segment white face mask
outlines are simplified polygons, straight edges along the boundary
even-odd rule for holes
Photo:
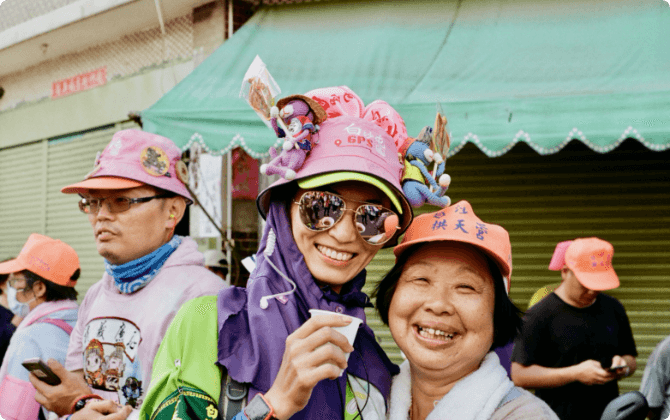
[[[16,297],[17,293],[17,289],[8,284],[7,291],[7,296],[9,309],[16,315],[23,318],[29,314],[30,310],[29,303],[35,300],[36,296],[27,302],[19,302]]]

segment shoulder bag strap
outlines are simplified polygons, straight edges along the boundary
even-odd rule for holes
[[[226,369],[222,368],[221,394],[220,395],[218,405],[219,412],[218,419],[221,420],[232,420],[234,416],[244,409],[247,403],[248,389],[249,388],[248,384],[239,383],[231,378],[227,373]]]
[[[64,331],[70,336],[73,330],[73,327],[65,321],[61,319],[56,319],[46,318],[44,319],[40,319],[35,322],[36,323],[46,323],[51,324],[60,328]]]

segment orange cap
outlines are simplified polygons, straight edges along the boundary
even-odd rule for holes
[[[469,202],[460,200],[458,203],[432,213],[423,214],[415,218],[408,228],[401,243],[393,249],[396,259],[409,247],[418,243],[438,241],[447,241],[462,242],[470,244],[481,250],[495,261],[505,279],[507,292],[509,292],[512,267],[511,246],[508,232],[499,225],[485,223],[476,216]]]
[[[0,263],[0,274],[7,274],[27,270],[39,276],[56,284],[73,288],[76,284],[76,280],[70,280],[76,270],[80,268],[79,259],[74,249],[62,241],[53,239],[46,236],[34,233],[28,239],[16,259]]]
[[[583,238],[575,239],[571,245],[567,248],[565,255],[565,263],[573,272],[581,284],[588,289],[600,291],[614,289],[620,285],[618,277],[612,266],[612,261],[614,250],[612,245],[608,242],[598,238],[595,237],[591,238]]]
[[[104,190],[111,189],[115,190],[120,189],[127,189],[139,187],[147,184],[137,181],[125,178],[108,176],[104,176],[102,177],[96,177],[87,179],[81,182],[70,185],[62,188],[61,192],[68,194],[75,193],[82,194],[86,193],[91,189],[99,189]]]

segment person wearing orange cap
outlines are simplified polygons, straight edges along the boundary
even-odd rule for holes
[[[181,150],[168,138],[134,129],[118,131],[102,153],[97,156],[92,170],[81,182],[61,188],[63,193],[79,195],[78,207],[91,225],[98,253],[104,258],[105,272],[100,280],[87,291],[79,311],[79,318],[72,334],[64,367],[57,362],[47,363],[62,381],[61,385],[51,386],[30,377],[38,392],[34,395],[38,402],[61,416],[74,413],[73,420],[95,416],[87,401],[103,398],[108,400],[119,418],[125,418],[130,412],[128,407],[118,411],[117,403],[135,408],[140,406],[151,378],[153,360],[168,327],[182,304],[196,297],[216,295],[226,285],[220,278],[205,268],[203,255],[192,238],[173,234],[176,226],[184,215],[186,208],[193,200],[185,184],[188,180],[188,172],[181,158]]]
[[[568,243],[560,243],[550,265],[551,270],[561,270],[562,283],[555,290],[529,309],[525,316],[522,332],[516,340],[512,360],[512,378],[518,386],[535,389],[535,394],[548,403],[561,419],[580,420],[599,419],[608,403],[619,395],[618,380],[635,372],[637,352],[629,321],[624,308],[618,300],[600,292],[618,287],[620,283],[612,264],[614,249],[609,242],[594,237],[576,239]]]
[[[494,349],[513,340],[521,325],[520,312],[508,297],[511,272],[511,247],[508,232],[500,226],[484,222],[477,217],[468,201],[461,201],[439,211],[418,216],[409,227],[401,243],[393,249],[397,262],[376,287],[376,306],[382,321],[389,326],[393,338],[407,358],[392,382],[389,420],[457,419],[462,420],[542,419],[555,420],[556,416],[545,403],[528,392],[515,386],[509,378]]]
[[[37,420],[40,414],[40,406],[33,397],[36,391],[29,379],[29,372],[21,365],[25,359],[38,358],[42,360],[54,359],[62,363],[65,359],[71,332],[77,320],[77,292],[74,288],[80,275],[79,259],[74,249],[65,243],[39,234],[31,234],[17,258],[0,263],[0,274],[10,274],[8,292],[8,300],[9,306],[14,314],[23,318],[12,338],[0,370],[0,417],[9,420]]]

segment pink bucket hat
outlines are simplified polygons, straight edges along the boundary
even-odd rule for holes
[[[407,134],[401,117],[384,101],[375,101],[365,108],[360,98],[347,87],[334,87],[314,90],[304,95],[310,97],[323,106],[327,105],[328,119],[320,125],[320,129],[314,136],[316,144],[313,148],[293,180],[280,179],[258,195],[257,204],[260,213],[265,219],[270,203],[270,191],[276,187],[294,181],[303,189],[315,188],[332,183],[352,180],[365,182],[378,188],[389,197],[400,217],[400,229],[396,237],[406,229],[412,219],[412,209],[404,195],[400,184],[403,168],[398,158],[397,143],[402,145]],[[392,246],[397,241],[391,240],[385,246]],[[402,130],[396,127],[402,125]]]
[[[117,132],[101,154],[96,157],[93,170],[86,176],[84,181],[64,187],[60,191],[67,194],[80,194],[90,189],[124,189],[148,185],[172,192],[186,198],[190,205],[193,200],[185,185],[188,180],[188,172],[185,163],[181,161],[181,151],[170,139],[154,134],[135,129],[130,129]]]
[[[612,262],[614,250],[612,244],[597,237],[575,239],[571,245],[567,248],[565,255],[565,263],[573,272],[580,283],[586,288],[599,291],[617,288],[620,284],[618,277],[612,266]]]
[[[570,241],[564,241],[557,244],[551,260],[549,266],[549,270],[556,271],[560,271],[565,264],[565,254],[567,249],[573,241],[569,240]]]

